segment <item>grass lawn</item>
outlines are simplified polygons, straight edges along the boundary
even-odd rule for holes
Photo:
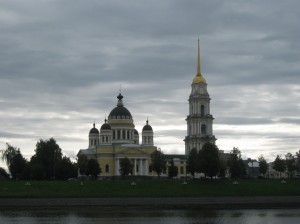
[[[0,181],[0,198],[17,197],[103,197],[196,197],[235,196],[300,196],[300,179],[287,180],[285,184],[281,184],[280,180],[239,180],[239,184],[233,186],[233,181],[229,180],[217,180],[211,181],[189,180],[185,186],[181,180],[136,180],[136,186],[131,185],[132,180],[92,181],[85,181],[82,186],[80,181],[31,181],[29,186],[26,185],[26,181]]]

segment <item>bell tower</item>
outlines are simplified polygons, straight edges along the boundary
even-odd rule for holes
[[[187,123],[187,135],[184,140],[185,142],[185,153],[187,156],[194,147],[199,151],[205,143],[209,142],[215,144],[216,139],[213,133],[213,117],[210,112],[210,101],[211,99],[207,91],[207,83],[205,79],[201,74],[200,53],[199,38],[198,41],[198,49],[197,68],[197,72],[195,76],[191,85],[192,89],[188,100],[189,102],[189,114],[186,119]]]

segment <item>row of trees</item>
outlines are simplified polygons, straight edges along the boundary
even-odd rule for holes
[[[22,154],[19,148],[13,146],[7,143],[6,145],[6,149],[2,150],[2,158],[6,163],[12,179],[19,180],[19,179],[28,180],[48,180],[52,179],[65,180],[70,178],[77,177],[78,173],[78,169],[81,168],[81,174],[90,175],[96,177],[101,171],[98,162],[94,159],[89,160],[83,156],[78,159],[77,163],[72,162],[69,157],[63,155],[61,149],[54,138],[50,138],[49,140],[39,140],[36,145],[35,153],[28,162]],[[7,177],[3,168],[0,171],[0,175]]]
[[[278,155],[273,163],[273,169],[279,173],[279,174],[281,178],[281,174],[287,172],[289,178],[290,178],[294,177],[295,171],[296,171],[300,172],[300,149],[298,153],[297,151],[295,155],[294,155],[290,153],[287,153],[284,158]]]
[[[198,153],[196,147],[191,150],[187,160],[187,169],[190,174],[194,177],[195,173],[202,173],[207,177],[213,178],[213,177],[218,175],[225,176],[225,172],[226,166],[225,161],[221,160],[219,156],[219,151],[216,145],[210,143],[206,143]],[[238,154],[234,153],[231,155],[230,164],[232,168],[233,174],[233,175],[238,176],[238,169],[235,169],[235,166],[239,166],[239,159]]]

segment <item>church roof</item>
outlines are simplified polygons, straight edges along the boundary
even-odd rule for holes
[[[123,97],[120,92],[117,98],[118,98],[117,108],[116,106],[110,113],[108,117],[110,119],[132,119],[132,116],[128,109],[125,107],[124,106],[122,101]]]
[[[110,125],[106,123],[107,121],[107,119],[105,119],[105,122],[101,127],[100,130],[111,130],[111,126]]]
[[[152,127],[148,124],[149,122],[147,118],[146,124],[143,128],[142,131],[153,131]]]
[[[93,127],[90,131],[89,134],[99,134],[99,131],[96,127],[95,129],[95,124],[94,122]]]

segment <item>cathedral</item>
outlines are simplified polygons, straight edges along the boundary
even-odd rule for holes
[[[142,130],[140,140],[140,134],[135,128],[132,116],[130,112],[124,105],[122,93],[117,96],[117,102],[116,107],[112,109],[108,117],[98,131],[94,123],[89,133],[88,138],[88,148],[79,150],[78,155],[84,155],[90,158],[96,159],[100,165],[102,171],[101,176],[107,177],[116,176],[120,176],[120,159],[126,157],[130,159],[133,165],[133,176],[152,176],[156,174],[149,169],[151,162],[151,155],[157,148],[154,144],[154,133],[148,119]],[[173,160],[178,169],[178,177],[186,176],[187,173],[186,164],[187,157],[191,149],[196,148],[198,152],[203,146],[207,142],[215,144],[216,139],[213,133],[213,117],[210,113],[210,98],[207,89],[207,83],[201,72],[199,39],[198,42],[197,72],[191,84],[192,90],[188,100],[189,102],[189,114],[186,119],[187,123],[187,135],[184,140],[185,142],[185,155],[165,155],[168,161]],[[167,171],[162,175],[167,175]]]
[[[88,149],[81,149],[78,154],[82,154],[90,158],[97,159],[102,171],[101,176],[120,176],[120,159],[126,157],[130,159],[133,165],[133,175],[144,176],[149,176],[149,163],[151,159],[151,153],[158,149],[154,144],[153,138],[154,136],[152,127],[150,125],[148,119],[142,130],[141,143],[140,145],[140,136],[134,125],[133,118],[129,110],[124,106],[122,93],[117,96],[118,101],[115,108],[111,110],[107,120],[105,118],[104,122],[99,131],[94,124],[89,133],[89,145]]]

